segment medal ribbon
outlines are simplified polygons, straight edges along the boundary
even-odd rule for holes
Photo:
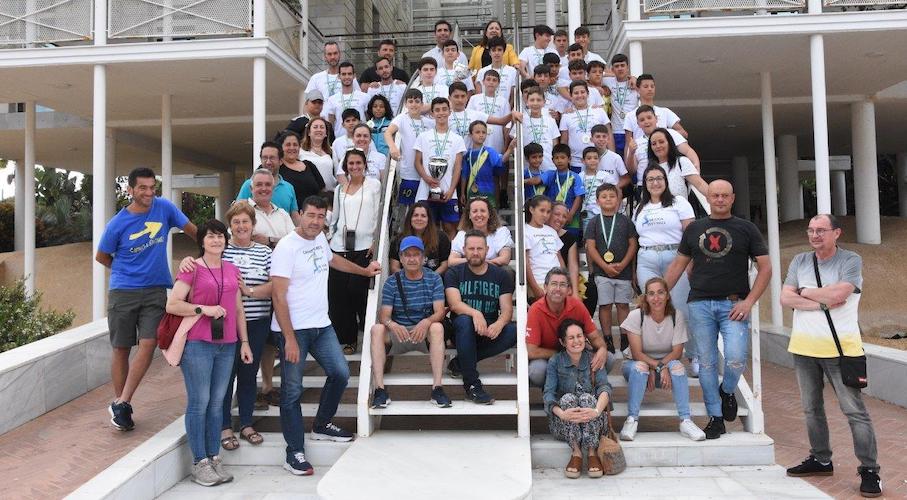
[[[605,237],[605,233],[606,234],[604,221],[605,215],[600,213],[600,223],[602,231],[602,235],[606,245],[606,252],[610,250],[610,244],[612,240],[613,236],[614,229],[616,225],[616,215],[613,217],[610,230]]]
[[[467,190],[471,190],[475,182],[478,173],[483,166],[489,155],[488,151],[486,151],[484,144],[479,151],[475,164],[472,160],[473,157],[471,153],[468,156],[470,168],[470,173],[467,185]]]
[[[568,174],[567,178],[562,186],[561,184],[559,176],[556,172],[555,175],[555,179],[558,186],[558,193],[556,197],[556,201],[565,202],[567,193],[572,186],[574,180],[574,176]]]
[[[544,124],[544,118],[540,118],[541,123],[537,124],[533,123],[533,120],[531,116],[529,116],[529,124],[531,133],[533,138],[532,142],[542,145],[541,144],[543,134]]]
[[[587,106],[586,111],[585,117],[581,117],[580,110],[576,110],[577,120],[578,124],[578,128],[584,133],[588,133],[588,128],[589,118],[591,111],[591,107]]]
[[[434,130],[434,142],[435,156],[445,156],[445,152],[447,145],[447,141],[449,133],[449,129],[443,136],[443,140],[439,139],[439,137],[436,130]]]

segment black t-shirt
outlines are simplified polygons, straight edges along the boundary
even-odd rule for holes
[[[748,262],[752,258],[769,254],[765,242],[760,232],[752,222],[734,216],[728,219],[719,219],[705,218],[693,221],[686,229],[679,244],[678,253],[692,257],[693,265],[690,281],[689,301],[723,298],[737,293],[742,300],[750,291],[748,276]]]
[[[594,240],[599,256],[610,250],[614,255],[613,263],[619,262],[626,256],[631,238],[636,239],[637,235],[634,224],[625,215],[618,213],[613,216],[600,215],[591,219],[586,228],[584,236],[586,240]],[[632,266],[628,266],[614,279],[628,280],[632,279]],[[589,260],[591,270],[594,276],[608,276],[605,272]],[[610,246],[606,245],[605,238],[612,230],[612,224],[615,224],[611,237]],[[602,221],[604,225],[605,234],[602,233]]]
[[[381,80],[376,71],[375,67],[371,66],[364,70],[359,77],[358,80],[360,84],[366,84],[374,82],[380,82]],[[392,70],[392,77],[394,80],[398,80],[405,83],[409,83],[410,76],[407,72],[400,68],[394,66]]]
[[[300,172],[292,169],[283,164],[280,166],[279,173],[283,179],[290,183],[294,188],[297,200],[301,207],[302,201],[309,196],[320,193],[325,188],[325,183],[316,166],[309,161],[303,160],[306,166],[305,170]]]
[[[482,275],[476,275],[471,272],[466,262],[449,268],[444,277],[445,288],[454,288],[459,290],[463,302],[470,307],[482,312],[487,322],[492,323],[497,320],[500,313],[500,296],[504,294],[512,294],[514,290],[514,283],[508,272],[497,266],[489,264],[486,272]]]
[[[571,247],[577,243],[578,239],[576,236],[569,232],[565,232],[560,238],[563,244],[560,253],[565,263],[569,266],[569,251]]]
[[[442,231],[438,231],[438,250],[426,252],[424,266],[435,272],[443,263],[447,261],[451,251],[451,243],[447,235]],[[399,262],[399,248],[402,237],[398,235],[391,243],[389,250],[389,258]]]

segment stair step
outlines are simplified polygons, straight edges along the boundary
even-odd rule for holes
[[[491,405],[479,405],[469,401],[455,400],[450,408],[440,408],[426,400],[427,401],[393,401],[386,409],[369,409],[370,415],[436,415],[440,416],[455,415],[516,415],[518,411],[517,400],[505,400],[497,401]]]
[[[640,417],[673,417],[677,416],[676,405],[672,402],[667,402],[649,403],[643,402],[640,411]],[[612,417],[626,417],[628,414],[628,406],[626,402],[614,402],[611,413]],[[690,407],[692,416],[707,416],[707,411],[703,402],[691,402]],[[530,416],[535,417],[547,417],[542,404],[530,404]],[[738,407],[738,416],[745,417],[749,415],[748,409],[743,407]]]
[[[755,434],[741,431],[727,433],[718,439],[695,442],[683,436],[678,432],[638,432],[634,441],[620,441],[628,467],[719,466],[750,465],[767,465],[775,463],[773,440],[765,434]],[[569,459],[570,450],[565,442],[556,440],[552,435],[535,435],[530,439],[533,468],[563,468]]]
[[[256,447],[241,439],[240,446],[234,451],[224,451],[221,455],[225,464],[231,466],[262,466],[283,465],[286,458],[286,443],[281,432],[261,432],[264,441]],[[306,459],[315,466],[329,466],[334,464],[347,449],[351,446],[351,442],[341,443],[329,441],[315,441],[308,432],[305,437],[305,451]],[[346,429],[352,431],[356,429]]]
[[[433,384],[432,375],[428,373],[414,373],[398,374],[392,373],[384,376],[385,386],[429,386]],[[482,383],[486,386],[517,386],[517,377],[515,373],[488,373],[481,376]],[[303,379],[303,387],[320,389],[324,386],[327,377],[323,375],[305,375]],[[462,385],[462,379],[444,376],[441,383],[446,386],[457,386]],[[359,387],[359,376],[350,376],[347,389]],[[273,380],[273,387],[281,387],[281,377],[275,376]]]
[[[355,418],[357,415],[356,403],[341,403],[338,407],[337,413],[334,416],[341,418]],[[269,406],[267,410],[253,410],[253,417],[280,417],[280,408],[277,406]],[[302,411],[303,415],[310,418],[316,414],[318,407],[318,403],[301,403]],[[233,407],[231,411],[231,416],[239,416],[238,407]]]

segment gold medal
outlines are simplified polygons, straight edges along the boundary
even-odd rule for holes
[[[471,188],[472,193],[478,193],[479,191],[477,184],[473,184],[473,185]]]
[[[610,263],[613,262],[614,258],[614,254],[610,251],[606,251],[603,255],[603,259],[606,263]]]

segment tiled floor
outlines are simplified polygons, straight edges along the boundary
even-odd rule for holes
[[[108,384],[0,437],[0,470],[4,471],[4,498],[61,498],[98,473],[183,413],[185,398],[180,372],[156,360],[139,390],[135,400],[137,429],[125,434],[110,428],[106,411],[112,391]],[[767,424],[766,432],[775,440],[776,462],[785,467],[798,464],[809,451],[794,371],[766,363],[763,367],[764,402]],[[886,498],[907,498],[907,430],[907,409],[868,398],[867,403],[879,440],[879,453]],[[834,498],[858,498],[859,479],[856,474],[857,461],[853,455],[849,428],[830,389],[826,389],[826,405],[834,450],[835,476],[806,480]],[[720,477],[712,477],[718,488],[731,486]],[[702,472],[684,468],[680,473],[684,477]],[[262,482],[272,472],[262,471],[259,475]],[[582,482],[570,482],[579,488]]]

